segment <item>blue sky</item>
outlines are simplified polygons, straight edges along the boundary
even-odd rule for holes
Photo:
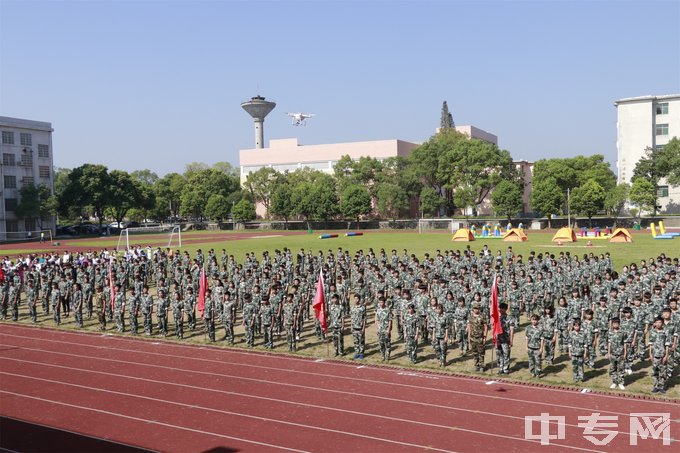
[[[456,124],[472,124],[499,136],[499,144],[519,160],[601,153],[614,163],[616,158],[616,99],[633,96],[680,93],[680,1],[373,1],[60,1],[0,0],[0,115],[53,122],[55,166],[72,168],[88,161],[127,171],[148,168],[160,174],[183,170],[186,163],[228,161],[237,166],[239,149],[254,146],[253,122],[239,104],[258,93],[278,103],[265,122],[265,139],[297,137],[304,144],[396,138],[418,142],[429,139],[438,125],[442,100],[447,100]],[[317,113],[306,127],[293,127],[285,114],[288,110]]]

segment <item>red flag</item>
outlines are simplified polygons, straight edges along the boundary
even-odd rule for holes
[[[319,278],[317,285],[316,292],[314,297],[313,306],[316,318],[319,320],[322,330],[325,334],[327,325],[326,322],[325,301],[323,279],[323,274],[321,270]]]
[[[497,342],[497,336],[503,333],[503,329],[500,321],[500,317],[498,297],[498,289],[497,278],[494,273],[494,279],[492,287],[490,307],[491,318],[492,328],[492,335],[493,343],[496,344]]]
[[[109,267],[109,275],[110,297],[110,303],[112,310],[114,306],[114,301],[116,293],[115,292],[115,286],[114,282],[112,265],[110,262]]]
[[[2,268],[0,268],[0,283],[5,283],[5,276],[4,269]]]
[[[205,306],[205,296],[207,285],[207,280],[204,269],[201,269],[201,273],[199,281],[199,292],[198,296],[197,309],[202,317],[204,312]]]

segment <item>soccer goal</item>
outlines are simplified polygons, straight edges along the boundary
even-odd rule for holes
[[[42,230],[38,230],[14,232],[8,231],[1,234],[0,239],[4,242],[42,242],[51,244],[53,240],[53,234],[51,229],[43,229]]]
[[[449,218],[430,218],[432,219],[421,218],[418,222],[418,233],[421,234],[425,232],[433,232],[437,230],[446,230],[451,233],[455,232],[454,231],[454,220]]]
[[[159,246],[164,245],[169,248],[182,246],[181,227],[178,225],[163,225],[159,226],[140,227],[126,228],[120,231],[117,245],[116,252],[128,250],[132,247],[139,245]]]

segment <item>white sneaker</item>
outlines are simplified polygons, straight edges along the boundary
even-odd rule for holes
[[[630,375],[632,374],[632,368],[631,370],[630,368],[626,370],[626,372],[629,376]]]
[[[610,389],[615,389],[617,386],[617,384],[613,383],[610,385]]]
[[[618,388],[621,390],[625,390],[625,388],[624,384],[620,383],[619,385],[618,383]]]

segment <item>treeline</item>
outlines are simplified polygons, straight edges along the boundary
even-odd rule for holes
[[[408,158],[394,157],[383,160],[367,157],[354,160],[345,155],[338,161],[332,174],[307,168],[282,173],[266,166],[248,174],[242,187],[238,169],[223,161],[212,166],[200,163],[188,164],[183,173],[171,173],[161,177],[149,170],[125,171],[107,169],[104,165],[88,164],[72,169],[56,169],[53,195],[45,188],[24,188],[17,214],[24,218],[43,218],[58,212],[61,219],[79,220],[94,217],[102,223],[106,218],[114,221],[179,218],[220,221],[231,218],[237,221],[249,221],[255,218],[255,203],[261,203],[265,211],[264,218],[289,220],[295,218],[310,220],[377,218],[393,219],[417,216],[448,216],[473,212],[488,199],[496,215],[510,218],[522,212],[525,175],[520,174],[509,152],[487,142],[469,138],[451,128],[445,128],[412,151]],[[546,216],[570,212],[590,217],[603,211],[616,216],[628,200],[643,211],[655,212],[659,180],[664,177],[672,184],[680,184],[680,141],[675,137],[664,149],[648,150],[637,166],[632,187],[616,184],[616,176],[601,154],[561,159],[543,159],[536,162],[533,171],[530,205],[536,215]]]

